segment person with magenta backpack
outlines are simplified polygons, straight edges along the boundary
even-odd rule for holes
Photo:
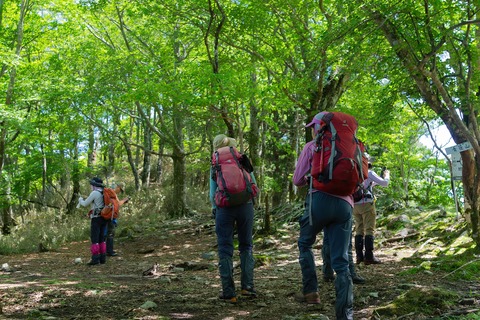
[[[86,264],[90,265],[106,264],[106,246],[105,237],[107,225],[107,221],[101,216],[101,212],[104,207],[104,202],[103,191],[104,187],[103,180],[97,177],[93,177],[89,182],[91,186],[91,192],[87,199],[79,198],[79,205],[86,207],[90,205],[91,209],[89,212],[89,217],[91,221],[90,237],[91,239],[91,261]]]
[[[328,238],[332,266],[336,274],[335,283],[336,298],[335,305],[336,319],[353,319],[353,288],[352,279],[349,269],[348,248],[351,237],[353,201],[352,194],[367,174],[365,166],[366,161],[363,157],[363,146],[355,136],[358,125],[354,117],[350,115],[338,112],[319,112],[306,127],[311,128],[314,139],[306,144],[298,158],[293,177],[293,184],[299,187],[309,185],[309,191],[306,197],[304,215],[299,219],[300,229],[300,234],[298,239],[299,259],[302,275],[302,294],[296,296],[296,300],[310,304],[319,304],[318,283],[314,256],[312,248],[316,240],[316,236],[323,230]],[[341,174],[349,167],[353,168],[346,177]],[[335,157],[340,154],[343,156],[340,160]]]
[[[215,220],[215,229],[217,237],[219,263],[218,264],[222,288],[222,292],[219,298],[227,302],[233,303],[237,302],[233,273],[234,230],[236,224],[238,239],[238,249],[240,253],[241,281],[241,296],[252,298],[257,296],[254,284],[253,232],[253,224],[254,212],[253,199],[258,191],[253,173],[253,168],[245,155],[240,154],[236,149],[236,140],[220,133],[213,139],[213,148],[210,185],[210,200],[212,204],[212,213]],[[238,190],[234,190],[234,186],[240,186]]]

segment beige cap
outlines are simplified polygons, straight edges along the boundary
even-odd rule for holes
[[[123,193],[125,188],[125,184],[124,182],[120,182],[115,184],[117,185],[115,186],[118,186]]]
[[[216,136],[213,141],[213,146],[215,150],[216,150],[223,147],[228,146],[236,147],[236,140],[233,138],[231,138],[223,134],[220,134]]]

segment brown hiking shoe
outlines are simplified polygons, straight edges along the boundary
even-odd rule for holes
[[[253,288],[249,288],[247,289],[242,289],[241,291],[241,295],[250,298],[255,298],[257,297],[257,293]]]
[[[311,292],[313,293],[303,294],[296,294],[295,299],[295,300],[299,302],[303,302],[309,304],[320,304],[320,300],[318,292]]]
[[[237,297],[226,297],[222,295],[220,295],[219,298],[220,299],[224,301],[225,302],[235,304],[237,303]]]

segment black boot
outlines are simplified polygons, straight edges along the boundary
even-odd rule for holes
[[[356,235],[355,237],[355,241],[356,259],[356,263],[358,264],[364,261],[364,239],[363,235]]]
[[[355,272],[351,272],[352,282],[355,284],[365,284],[365,282],[366,282],[364,278],[359,275]]]
[[[91,260],[86,264],[89,265],[96,265],[100,264],[100,255],[92,255]]]
[[[381,261],[374,257],[373,251],[374,247],[374,237],[371,235],[366,235],[365,238],[365,253],[364,262],[366,265],[375,264],[379,264],[382,262]]]

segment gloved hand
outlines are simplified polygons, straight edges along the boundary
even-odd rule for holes
[[[80,196],[79,201],[76,207],[76,208],[80,208],[81,206],[80,201],[84,201],[83,197]]]
[[[215,219],[216,217],[216,208],[212,208],[212,218]]]

